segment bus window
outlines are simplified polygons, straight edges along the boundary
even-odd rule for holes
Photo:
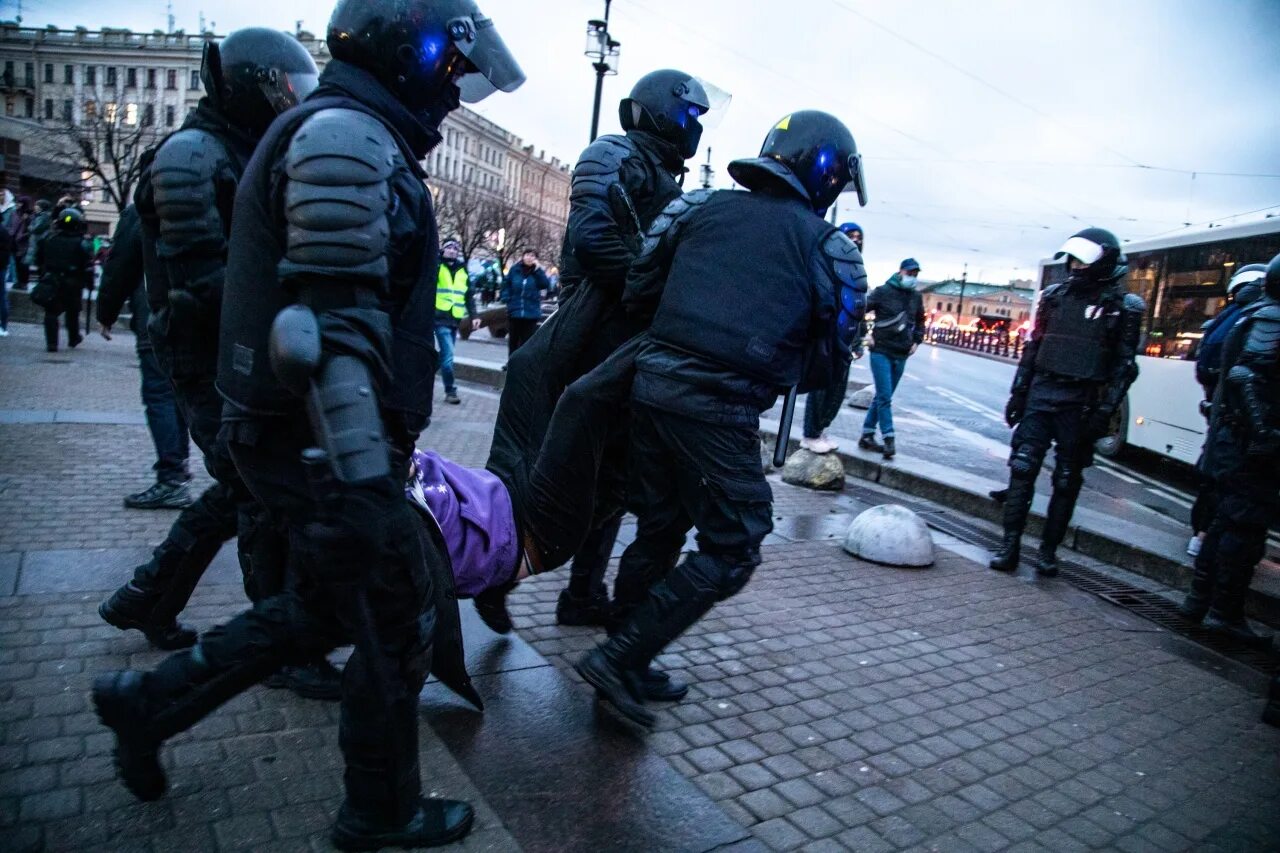
[[[1226,304],[1225,286],[1228,254],[1221,243],[1173,248],[1167,251],[1157,301],[1144,354],[1166,358],[1185,359],[1194,358],[1196,346],[1201,338],[1203,325],[1220,311]]]
[[[1065,282],[1068,276],[1068,269],[1065,261],[1053,261],[1043,263],[1041,284],[1040,285],[1041,292],[1051,286]]]

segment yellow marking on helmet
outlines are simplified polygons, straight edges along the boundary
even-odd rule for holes
[[[782,130],[784,131],[789,130],[789,124],[791,116],[792,115],[788,115],[781,120],[775,127],[776,130]]]

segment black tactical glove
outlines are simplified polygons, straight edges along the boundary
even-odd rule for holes
[[[1206,421],[1207,423],[1211,422],[1213,405],[1212,401],[1208,400],[1202,400],[1199,404],[1199,412]]]
[[[1095,441],[1110,434],[1114,411],[1104,407],[1096,407],[1088,416],[1086,424],[1086,433],[1091,441]]]
[[[1025,414],[1026,398],[1021,395],[1014,395],[1010,397],[1005,409],[1005,421],[1010,428],[1016,427],[1021,421]]]
[[[1250,437],[1247,453],[1250,457],[1261,459],[1274,459],[1280,456],[1280,430],[1272,429],[1267,429]]]

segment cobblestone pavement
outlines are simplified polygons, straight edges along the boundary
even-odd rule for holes
[[[673,645],[658,663],[694,684],[685,702],[661,708],[648,743],[770,848],[781,850],[1280,850],[1280,732],[1260,724],[1259,679],[1224,679],[1211,656],[1190,654],[1188,644],[1059,583],[1000,576],[944,549],[930,570],[894,570],[851,559],[831,540],[768,544],[753,582]],[[36,326],[14,325],[15,336],[0,342],[0,412],[97,411],[124,423],[4,423],[0,434],[0,850],[327,850],[326,829],[341,796],[335,708],[261,688],[248,692],[172,743],[165,753],[173,790],[159,803],[136,804],[112,778],[109,738],[89,710],[87,687],[98,671],[159,661],[137,634],[123,635],[101,624],[94,611],[107,581],[87,570],[79,591],[12,594],[48,549],[109,547],[140,555],[163,535],[172,513],[118,511],[120,495],[146,484],[151,450],[141,425],[129,337],[74,352],[66,365],[45,360]],[[555,626],[554,601],[566,579],[563,572],[525,582],[511,598],[519,632],[562,670],[597,638],[593,630]],[[479,828],[461,849],[516,850],[514,839],[428,725],[420,742],[428,789],[477,801]],[[462,406],[441,406],[423,443],[471,465],[483,462],[497,399],[493,392],[464,388]],[[848,497],[806,493],[774,482],[779,532],[798,519],[841,519],[860,507]],[[228,617],[244,603],[235,582],[203,584],[185,617],[204,628]]]

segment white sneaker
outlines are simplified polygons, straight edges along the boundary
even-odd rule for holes
[[[814,439],[802,438],[800,442],[800,447],[810,452],[817,454],[826,454],[838,449],[838,444],[824,435]]]
[[[1198,537],[1193,536],[1189,541],[1185,552],[1192,557],[1196,557],[1200,554],[1202,546],[1202,539]]]
[[[0,338],[9,336],[9,331],[6,329],[0,328]]]

